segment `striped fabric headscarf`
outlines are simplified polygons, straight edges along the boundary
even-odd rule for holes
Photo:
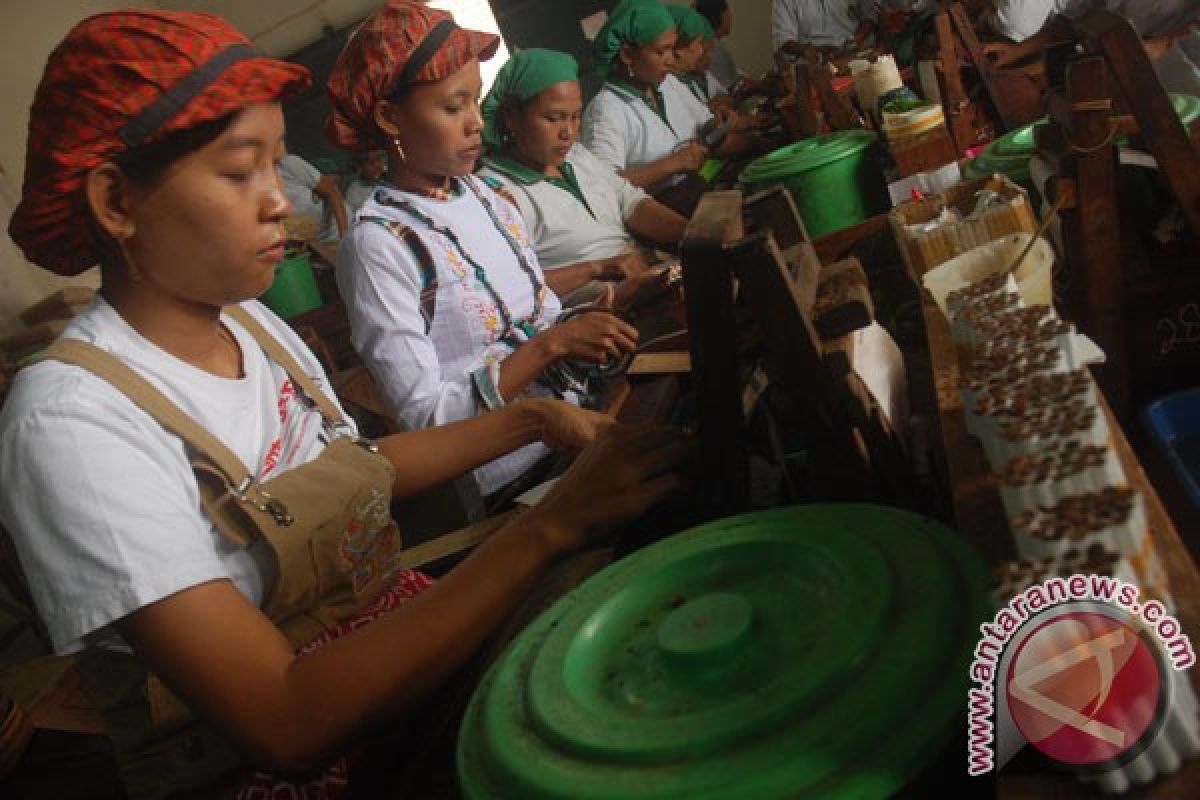
[[[249,105],[278,100],[309,86],[309,72],[301,66],[257,55],[246,38],[224,20],[211,14],[178,11],[132,10],[95,15],[78,24],[50,55],[31,108],[22,198],[9,223],[9,233],[30,261],[61,275],[75,275],[97,264],[103,253],[96,226],[92,224],[84,190],[85,177],[94,168],[142,145],[153,144],[170,134],[227,116]]]
[[[326,86],[333,112],[324,124],[327,137],[340,148],[362,152],[386,147],[388,140],[375,123],[373,115],[375,104],[394,95],[401,86],[420,81],[436,81],[448,77],[473,58],[483,61],[492,57],[498,49],[499,37],[489,33],[459,28],[449,13],[412,0],[391,0],[372,14],[352,36],[339,56]]]

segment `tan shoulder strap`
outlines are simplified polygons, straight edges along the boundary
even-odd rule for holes
[[[318,407],[329,423],[345,422],[344,416],[324,392],[319,389],[305,371],[295,360],[291,353],[248,312],[240,306],[228,306],[223,311],[239,323],[255,340],[268,356],[282,367],[299,387]]]
[[[231,487],[240,486],[251,474],[240,458],[214,436],[195,421],[147,380],[113,355],[89,343],[73,339],[61,338],[30,361],[57,360],[87,369],[108,382],[124,394],[140,408],[210,461],[221,471]]]

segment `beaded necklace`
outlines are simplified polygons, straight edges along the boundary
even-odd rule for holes
[[[534,292],[534,309],[525,319],[516,320],[507,304],[488,279],[486,268],[465,249],[456,233],[451,229],[438,223],[406,199],[394,197],[386,193],[380,193],[376,200],[386,205],[405,211],[431,230],[447,239],[463,259],[473,268],[476,279],[487,291],[495,304],[504,325],[504,332],[499,336],[499,340],[507,340],[514,332],[514,328],[522,331],[528,339],[539,333],[535,322],[540,319],[543,312],[546,286],[539,277],[536,268],[529,262],[517,241],[500,220],[490,202],[470,180],[453,179],[467,186],[486,211],[495,228],[509,245],[520,267],[529,280]],[[406,191],[381,179],[380,183],[400,192]]]

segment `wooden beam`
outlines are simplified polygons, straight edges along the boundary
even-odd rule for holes
[[[698,433],[705,489],[719,514],[733,514],[749,508],[749,465],[743,437],[744,423],[741,403],[738,328],[734,310],[734,281],[728,265],[727,245],[743,236],[742,193],[732,191],[710,193],[704,196],[690,222],[681,245],[681,254]]]
[[[1066,100],[1072,112],[1069,120],[1055,120],[1070,150],[1060,155],[1064,177],[1075,180],[1077,206],[1062,212],[1064,246],[1067,261],[1066,294],[1068,315],[1106,352],[1106,363],[1092,369],[1112,403],[1123,413],[1128,410],[1129,378],[1127,354],[1128,342],[1125,327],[1125,284],[1122,266],[1117,202],[1116,161],[1108,111],[1102,105],[1112,94],[1107,65],[1102,56],[1085,56],[1066,67]]]
[[[786,250],[801,242],[807,242],[811,240],[791,193],[784,186],[774,186],[749,196],[744,203],[745,212],[752,230],[770,230],[780,248]]]
[[[1147,147],[1160,165],[1160,173],[1168,183],[1182,210],[1193,233],[1200,238],[1200,156],[1174,110],[1167,92],[1155,73],[1137,32],[1126,17],[1103,9],[1094,9],[1075,22],[1076,28],[1082,35],[1095,40],[1100,46],[1125,105],[1132,111]]]

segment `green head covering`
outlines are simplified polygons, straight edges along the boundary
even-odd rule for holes
[[[702,36],[705,40],[711,40],[715,38],[715,33],[711,25],[705,17],[692,8],[686,6],[672,5],[666,8],[673,18],[679,39],[683,43],[688,43]]]
[[[664,6],[654,0],[622,0],[609,15],[607,21],[598,33],[593,43],[593,58],[597,71],[606,77],[617,58],[620,47],[625,42],[639,47],[652,41],[674,26],[674,19]]]
[[[490,90],[482,103],[482,113],[484,120],[483,142],[489,153],[500,148],[507,132],[502,107],[507,99],[514,96],[522,102],[529,100],[544,90],[559,83],[578,80],[579,75],[578,66],[573,56],[554,50],[539,48],[528,48],[512,57],[499,71]]]

